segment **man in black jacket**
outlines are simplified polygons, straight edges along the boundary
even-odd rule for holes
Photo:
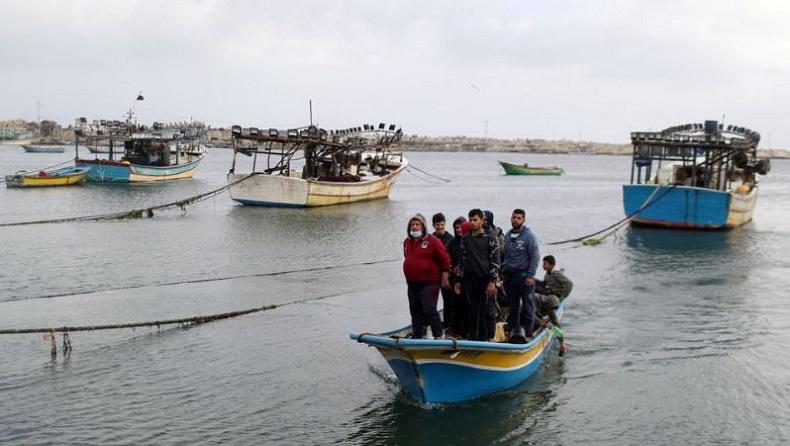
[[[461,243],[461,260],[458,270],[458,276],[463,281],[455,284],[455,291],[460,295],[463,285],[469,306],[468,333],[467,339],[485,341],[493,341],[495,333],[496,314],[492,314],[490,309],[496,296],[496,282],[499,276],[501,260],[499,244],[496,235],[484,229],[484,215],[480,209],[472,209],[469,213],[470,233],[464,236]]]

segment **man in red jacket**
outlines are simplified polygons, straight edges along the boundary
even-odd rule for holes
[[[439,286],[449,288],[449,282],[450,258],[442,242],[436,237],[428,233],[425,219],[421,214],[417,214],[409,220],[407,231],[408,235],[403,243],[404,255],[403,271],[407,282],[409,305],[412,321],[412,337],[417,339],[425,337],[425,326],[430,325],[434,338],[442,338],[442,324],[437,309]]]

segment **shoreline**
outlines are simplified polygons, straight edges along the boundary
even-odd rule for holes
[[[442,137],[408,136],[403,139],[404,151],[423,152],[465,152],[498,153],[546,154],[563,155],[604,155],[631,156],[633,152],[633,146],[629,143],[625,144],[567,140],[519,139],[492,139],[461,137]],[[758,158],[790,159],[790,150],[784,149],[772,148],[770,149],[757,149]]]

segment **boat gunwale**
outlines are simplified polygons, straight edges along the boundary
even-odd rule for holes
[[[496,342],[465,340],[441,339],[426,339],[394,338],[390,336],[408,329],[412,325],[407,325],[401,328],[377,334],[351,332],[349,337],[355,341],[377,347],[386,347],[401,350],[429,350],[433,349],[454,350],[492,351],[504,353],[521,354],[540,346],[542,339],[550,334],[544,326],[531,341],[525,344],[516,344],[504,342]],[[557,310],[560,317],[564,309],[565,300],[563,300]]]
[[[205,157],[205,153],[201,153],[196,159],[180,164],[175,164],[167,166],[152,166],[112,160],[103,159],[99,158],[95,159],[87,159],[75,158],[75,164],[105,165],[120,167],[133,168],[138,167],[148,169],[164,170],[188,166],[199,163]]]
[[[402,172],[408,165],[408,160],[404,158],[399,167],[383,176],[380,176],[367,180],[355,182],[343,182],[323,181],[312,179],[306,179],[299,177],[294,177],[287,175],[274,174],[263,172],[253,172],[249,175],[273,177],[281,177],[288,180],[305,182],[312,185],[325,186],[364,186],[385,180]],[[247,176],[246,175],[233,172],[227,175],[235,175],[241,178]]]

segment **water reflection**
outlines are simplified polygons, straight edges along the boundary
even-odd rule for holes
[[[389,385],[387,396],[378,395],[365,406],[358,408],[356,417],[348,423],[353,431],[340,443],[373,444],[467,444],[474,445],[498,443],[529,443],[537,425],[547,423],[541,413],[555,411],[556,402],[556,388],[564,383],[564,361],[556,359],[556,349],[552,348],[543,367],[530,378],[512,389],[468,402],[450,405],[421,406],[393,385]],[[545,426],[540,426],[539,433],[545,433]]]

